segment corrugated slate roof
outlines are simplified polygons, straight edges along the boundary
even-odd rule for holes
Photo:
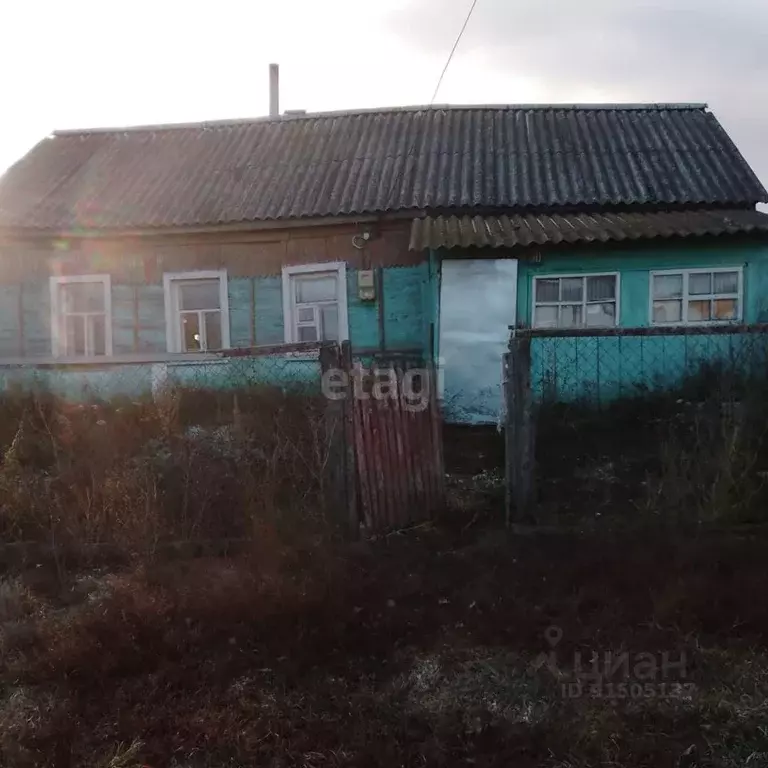
[[[0,226],[45,229],[173,227],[411,210],[551,208],[555,207],[690,204],[747,206],[768,199],[767,193],[714,116],[701,105],[553,106],[427,107],[298,116],[217,123],[58,133],[42,141],[0,179]]]
[[[736,210],[719,209],[661,212],[616,212],[482,216],[448,216],[426,217],[414,220],[411,227],[409,250],[480,247],[509,248],[562,243],[619,241],[658,238],[732,234],[768,233],[768,214],[752,210]]]

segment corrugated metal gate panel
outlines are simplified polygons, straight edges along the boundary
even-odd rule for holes
[[[430,366],[414,365],[415,361],[396,360],[377,363],[379,369],[391,368],[397,378],[396,396],[382,398],[357,396],[353,400],[353,427],[360,517],[368,532],[376,533],[399,528],[428,519],[442,505],[444,498],[444,478],[439,410],[437,404],[434,369]],[[422,386],[426,387],[426,398],[418,400],[424,407],[414,407],[414,403],[404,395],[403,377],[416,366],[421,370]]]
[[[328,404],[326,414],[330,444],[330,492],[336,494],[341,517],[352,535],[358,535],[361,525],[368,534],[377,534],[429,519],[445,502],[441,420],[437,396],[437,381],[434,366],[411,355],[389,355],[386,360],[378,353],[374,359],[353,361],[348,341],[339,346],[327,343],[319,350]],[[387,390],[381,389],[384,380],[390,383]]]

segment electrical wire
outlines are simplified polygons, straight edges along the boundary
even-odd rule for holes
[[[440,75],[431,100],[430,105],[434,103],[446,72],[451,62],[453,56],[463,35],[477,3],[477,0],[473,0],[470,8],[463,25],[456,39],[443,69]]]

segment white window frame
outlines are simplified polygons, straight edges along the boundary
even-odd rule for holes
[[[163,278],[166,327],[167,352],[176,353],[182,353],[181,327],[179,320],[179,296],[176,285],[185,281],[206,280],[218,279],[219,283],[219,297],[220,305],[222,349],[230,349],[230,330],[227,269],[219,270],[201,270],[182,272],[164,273]],[[182,354],[200,354],[200,351],[190,351]]]
[[[648,288],[649,296],[649,325],[657,327],[692,326],[723,325],[739,323],[743,317],[743,298],[744,294],[743,285],[743,266],[732,266],[730,267],[695,268],[655,270],[650,271]],[[690,274],[706,274],[727,273],[729,272],[738,272],[738,290],[735,296],[737,303],[737,314],[734,319],[693,321],[687,321],[689,300],[721,298],[734,298],[734,294],[689,294],[688,290]],[[674,322],[654,322],[653,315],[653,307],[654,301],[653,288],[654,276],[682,275],[683,280],[681,320]],[[665,299],[657,299],[661,302]]]
[[[112,312],[111,279],[109,274],[92,274],[84,275],[52,276],[49,280],[51,307],[51,330],[52,352],[54,357],[69,357],[80,360],[86,359],[102,360],[113,355],[112,334]],[[105,355],[88,354],[89,334],[86,329],[86,355],[66,355],[66,343],[63,319],[60,286],[75,283],[102,283],[104,290],[105,342]],[[71,314],[103,314],[101,313],[67,313]]]
[[[296,329],[298,321],[296,315],[295,293],[292,289],[293,278],[308,275],[314,275],[318,273],[336,273],[337,285],[337,297],[339,324],[339,341],[345,341],[349,338],[347,293],[346,280],[346,262],[326,262],[303,265],[285,266],[282,270],[282,285],[284,336],[286,343],[294,343],[298,341]]]
[[[591,303],[608,303],[609,300],[587,302],[586,278],[595,277],[615,277],[616,281],[615,310],[615,321],[613,325],[587,326],[584,322],[577,328],[590,329],[620,327],[621,276],[619,272],[603,272],[593,273],[578,273],[535,275],[533,279],[531,302],[531,327],[535,329],[535,311],[537,306],[559,306],[564,304],[571,305],[579,303],[574,301],[536,302],[536,284],[538,280],[584,278],[584,286],[581,304],[582,308],[582,318],[586,320],[586,306]],[[556,326],[557,329],[568,329],[563,326]]]

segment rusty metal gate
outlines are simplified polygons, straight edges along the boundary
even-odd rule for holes
[[[385,397],[354,397],[353,402],[353,425],[360,517],[369,531],[376,532],[398,528],[428,519],[442,503],[444,479],[441,434],[434,369],[417,361],[400,358],[377,362],[379,377],[385,377],[392,386]],[[412,391],[419,387],[418,397]]]
[[[340,416],[343,412],[345,442],[343,479],[349,521],[352,527],[364,526],[366,533],[378,533],[404,527],[429,519],[444,502],[444,478],[441,425],[434,365],[413,355],[391,354],[353,359],[345,342],[334,359],[323,365],[324,371],[333,363],[345,373],[346,395],[338,410]]]

